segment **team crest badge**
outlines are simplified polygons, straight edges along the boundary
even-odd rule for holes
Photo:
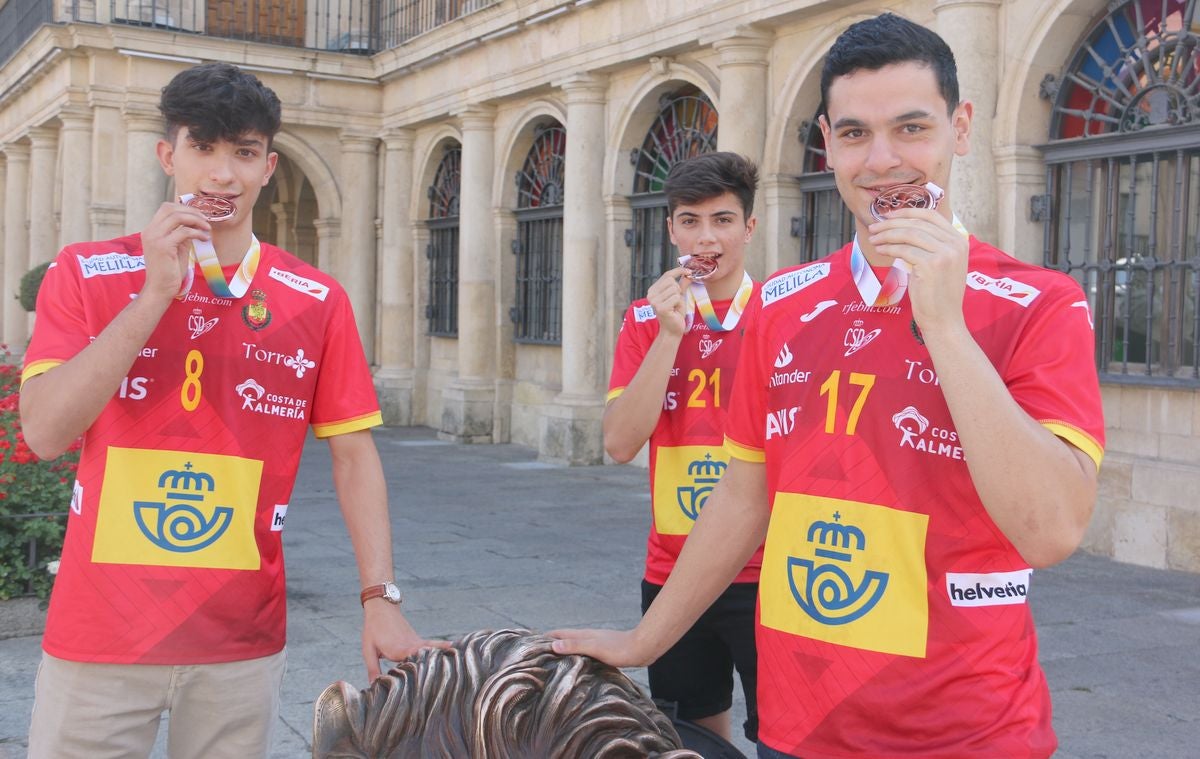
[[[265,303],[266,293],[260,289],[253,289],[250,294],[253,303],[245,305],[242,311],[243,321],[251,330],[258,331],[262,330],[270,323],[272,315]]]

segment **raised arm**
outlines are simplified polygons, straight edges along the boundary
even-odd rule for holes
[[[681,266],[665,273],[648,288],[647,298],[654,309],[659,323],[658,334],[645,354],[635,375],[622,392],[607,405],[602,422],[605,450],[615,461],[623,463],[632,460],[653,433],[663,409],[664,397],[681,339],[686,329],[684,292],[691,281],[682,277],[683,270]]]
[[[95,420],[112,397],[180,288],[189,261],[190,241],[208,238],[210,225],[198,211],[176,203],[164,203],[142,233],[146,278],[142,290],[84,349],[61,365],[28,379],[21,388],[20,401],[21,422],[27,445],[42,459],[51,459],[61,455]]]

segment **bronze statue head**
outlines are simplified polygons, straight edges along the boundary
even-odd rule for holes
[[[586,656],[560,656],[551,651],[551,639],[524,630],[478,631],[456,641],[451,649],[427,649],[394,667],[361,692],[344,682],[333,683],[320,695],[315,706],[313,759],[421,759],[427,757],[469,759],[702,759],[698,753],[682,748],[680,738],[667,717],[621,671]]]

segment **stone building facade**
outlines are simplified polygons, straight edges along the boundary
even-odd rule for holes
[[[153,156],[162,128],[155,106],[160,88],[181,68],[202,61],[230,61],[259,75],[284,101],[280,169],[255,210],[257,232],[341,279],[351,296],[389,423],[430,425],[454,440],[532,445],[548,460],[590,464],[603,461],[599,423],[612,351],[623,308],[660,272],[671,254],[664,237],[661,179],[671,162],[707,149],[736,150],[760,162],[759,230],[748,259],[757,276],[829,252],[847,239],[848,221],[834,194],[815,129],[821,56],[847,24],[889,9],[938,30],[956,51],[964,97],[976,104],[971,153],[957,162],[952,185],[958,213],[973,232],[1020,258],[1068,270],[1083,282],[1097,320],[1095,352],[1101,369],[1109,442],[1088,549],[1149,566],[1200,570],[1200,507],[1185,494],[1200,491],[1200,165],[1196,0],[920,0],[866,3],[799,0],[323,0],[233,3],[210,0],[0,0],[0,239],[5,293],[13,293],[22,274],[74,239],[105,239],[140,229],[171,191]],[[5,297],[0,318],[4,341],[20,352],[33,318]]]

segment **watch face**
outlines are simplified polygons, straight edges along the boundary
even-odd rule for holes
[[[401,593],[398,587],[393,583],[384,583],[384,594],[387,599],[393,603],[399,603],[401,599]]]

